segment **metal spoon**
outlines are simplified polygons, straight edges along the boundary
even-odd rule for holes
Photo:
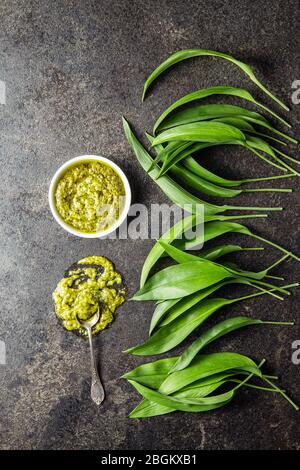
[[[92,376],[91,391],[91,397],[94,402],[99,405],[104,401],[105,395],[104,389],[101,382],[97,368],[95,358],[92,339],[92,334],[91,330],[94,325],[99,321],[100,317],[100,308],[98,308],[97,312],[91,317],[87,320],[82,320],[76,315],[77,319],[81,326],[85,328],[87,332],[89,340],[90,347],[91,363],[91,372]]]

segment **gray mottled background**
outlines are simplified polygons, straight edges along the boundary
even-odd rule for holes
[[[291,100],[293,80],[300,79],[299,3],[295,1],[143,1],[34,1],[0,0],[0,79],[6,82],[6,105],[0,105],[1,139],[1,254],[1,297],[0,338],[6,342],[7,364],[0,367],[1,421],[1,449],[48,449],[300,449],[299,415],[280,397],[253,391],[244,391],[227,407],[208,414],[176,414],[144,420],[129,420],[126,415],[140,401],[135,391],[118,377],[143,360],[121,354],[122,350],[146,338],[152,305],[128,302],[122,307],[114,324],[95,340],[108,399],[101,408],[94,406],[89,397],[88,347],[85,342],[62,329],[51,313],[51,293],[67,267],[82,256],[97,254],[109,257],[124,275],[131,295],[137,287],[141,266],[151,246],[151,241],[84,240],[69,235],[53,220],[48,207],[47,194],[50,178],[58,167],[69,158],[86,153],[102,154],[120,164],[128,176],[134,191],[134,200],[145,203],[168,201],[139,166],[124,137],[121,122],[122,113],[141,131],[150,130],[154,119],[167,105],[183,94],[204,86],[229,84],[244,86],[279,111],[236,67],[222,60],[202,58],[180,65],[164,75],[152,88],[145,103],[141,103],[142,84],[148,73],[170,53],[180,48],[199,47],[222,50],[250,63],[264,83],[292,108],[288,118],[294,126],[295,135],[299,134],[300,105],[294,105]],[[247,314],[266,319],[297,319],[295,328],[257,327],[232,334],[211,346],[210,350],[229,350],[251,355],[255,359],[267,358],[267,370],[280,375],[280,382],[300,404],[300,367],[291,363],[292,342],[300,338],[299,291],[283,302],[266,298],[238,304],[218,314],[221,318],[230,314]],[[299,241],[299,180],[295,178],[277,185],[296,189],[292,195],[249,195],[238,198],[238,204],[284,205],[284,212],[248,224],[259,233],[285,245],[300,254]],[[271,174],[277,172],[243,151],[223,148],[208,154],[207,165],[225,175],[234,177]],[[279,257],[279,253],[268,249],[264,253],[243,255],[239,258],[248,268],[261,269]],[[285,275],[287,280],[299,280],[299,264],[290,261],[276,271]],[[252,241],[236,236],[227,239],[253,245]],[[289,146],[289,152],[297,154],[297,146]]]

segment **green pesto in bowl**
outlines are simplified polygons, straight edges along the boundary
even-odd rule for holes
[[[106,258],[101,256],[90,256],[80,260],[67,271],[65,277],[60,280],[53,294],[53,298],[56,314],[66,330],[76,332],[86,337],[86,331],[80,324],[77,319],[77,315],[81,320],[86,320],[95,314],[99,306],[100,310],[100,318],[96,325],[92,328],[92,334],[97,334],[108,326],[114,319],[116,310],[125,300],[125,290],[121,275],[115,271],[113,263]]]
[[[87,160],[81,162],[75,163],[64,172],[57,183],[55,191],[55,205],[58,213],[64,222],[72,228],[84,233],[95,233],[107,230],[119,219],[125,204],[125,189],[121,178],[117,172],[108,164],[103,162],[91,160]]]

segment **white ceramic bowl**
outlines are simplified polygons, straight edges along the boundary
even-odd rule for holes
[[[131,202],[131,189],[127,177],[117,164],[106,158],[94,155],[83,155],[71,159],[64,163],[55,173],[51,181],[48,195],[50,208],[53,216],[60,226],[70,233],[79,237],[86,238],[101,238],[106,236],[113,232],[124,222],[129,210]],[[113,168],[120,177],[123,183],[125,190],[125,204],[122,212],[119,217],[113,225],[104,231],[92,233],[84,233],[66,224],[56,209],[55,198],[55,193],[58,181],[67,169],[71,166],[82,161],[96,161],[105,163]]]

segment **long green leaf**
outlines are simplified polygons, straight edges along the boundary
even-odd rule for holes
[[[250,236],[267,244],[277,249],[290,256],[299,262],[300,262],[300,258],[292,252],[277,244],[263,237],[257,235],[253,233],[250,229],[245,226],[241,224],[236,223],[227,221],[221,223],[218,221],[212,221],[205,224],[204,239],[205,242],[211,240],[227,233],[238,233]],[[195,249],[199,244],[203,245],[203,235],[199,241],[196,236],[193,240],[185,240],[184,236],[183,234],[182,239],[174,240],[174,245],[179,248],[185,250]]]
[[[202,104],[182,110],[176,111],[176,113],[164,121],[163,125],[159,127],[160,131],[183,124],[187,124],[203,120],[206,112],[207,119],[222,120],[232,119],[235,117],[241,119],[245,122],[252,122],[252,123],[266,128],[276,134],[296,144],[297,140],[289,135],[282,132],[272,126],[266,118],[260,114],[253,112],[241,107],[235,107],[224,109],[224,113],[221,115],[221,106],[232,106],[230,105],[205,105],[204,109]],[[232,95],[236,95],[235,91],[239,91],[237,95],[245,98],[249,93],[245,90],[235,89],[234,87]],[[189,102],[191,97],[193,98],[202,94],[202,90],[200,90],[200,94],[197,92],[185,96],[183,100],[185,102]],[[245,124],[244,130],[255,132],[257,132],[253,127],[251,131],[251,126]],[[212,87],[212,91],[216,88],[227,88],[231,91],[231,87]],[[272,138],[272,136],[266,135],[265,137]],[[155,127],[154,132],[157,131],[157,127]],[[173,105],[171,107],[175,109],[177,106],[173,107]],[[209,90],[211,89],[205,89],[204,91]],[[268,111],[272,113],[270,109]],[[215,116],[213,114],[215,110]],[[242,92],[240,96],[240,91]]]
[[[223,178],[211,172],[202,166],[187,152],[186,153],[182,160],[182,165],[192,172],[201,177],[213,183],[228,187],[232,187],[240,185],[254,182],[254,183],[262,181],[271,181],[279,179],[284,179],[297,176],[293,173],[282,175],[277,175],[269,177],[265,177],[249,179],[231,180]]]
[[[298,143],[298,141],[292,137],[278,130],[272,126],[266,120],[258,119],[248,116],[234,117],[236,118],[229,117],[217,118],[213,120],[216,122],[221,122],[236,126],[241,130],[246,132],[255,134],[260,135],[260,133],[256,131],[250,123],[263,127],[293,143]],[[264,137],[268,137],[267,135],[261,134]]]
[[[165,170],[161,173],[163,174],[170,169],[172,175],[186,185],[201,192],[201,193],[215,197],[232,198],[237,196],[245,192],[278,192],[285,193],[292,192],[292,189],[274,188],[267,188],[245,189],[233,189],[229,187],[223,187],[216,184],[208,181],[200,177],[179,164],[175,165],[171,162],[170,166],[166,165]]]
[[[212,261],[213,261],[228,254],[244,251],[261,251],[265,249],[263,248],[251,247],[252,248],[246,247],[242,247],[239,245],[233,245],[227,244],[229,245],[218,245],[210,248],[206,250],[201,250],[198,255],[202,258],[208,259]]]
[[[252,373],[260,377],[261,376],[261,372],[257,365],[250,358],[236,353],[226,352],[214,353],[203,355],[198,355],[189,366],[182,370],[174,372],[168,376],[159,388],[160,393],[171,394],[202,378],[215,374],[228,371],[232,369],[236,369],[242,371]]]
[[[187,59],[196,57],[201,56],[210,56],[222,58],[227,60],[233,63],[246,73],[253,82],[263,91],[283,108],[288,112],[289,108],[271,93],[256,77],[251,67],[248,65],[236,59],[232,56],[221,52],[211,50],[201,49],[187,49],[178,51],[172,54],[155,69],[149,76],[145,82],[144,86],[143,95],[143,100],[147,90],[153,81],[157,79],[162,73],[177,63]]]
[[[129,418],[140,418],[147,417],[156,416],[169,413],[176,411],[176,409],[164,406],[149,400],[143,399],[137,407],[130,413]],[[177,398],[188,397],[196,394],[198,398],[206,396],[213,392],[225,383],[226,383],[226,379],[213,384],[204,386],[198,388],[196,393],[194,390],[185,392],[179,392],[174,394],[173,397]]]
[[[215,284],[223,279],[233,277],[229,270],[208,260],[204,260],[199,258],[199,260],[180,264],[168,267],[153,275],[139,291],[134,295],[133,300],[162,300],[182,297]]]
[[[246,116],[251,117],[255,119],[261,119],[268,122],[263,116],[256,112],[250,111],[243,107],[234,105],[226,104],[209,104],[207,105],[200,105],[178,111],[167,119],[164,120],[163,124],[160,124],[159,129],[161,131],[171,127],[189,123],[225,117]],[[155,127],[153,132],[157,131],[157,127]]]
[[[191,412],[199,412],[208,411],[226,405],[233,398],[235,389],[229,392],[223,393],[223,394],[205,398],[178,399],[174,397],[168,396],[144,386],[136,382],[128,380],[143,397],[160,405],[166,406],[177,410]]]
[[[178,359],[173,367],[170,371],[170,373],[183,369],[189,365],[195,357],[205,346],[219,338],[231,332],[246,326],[269,323],[271,322],[265,322],[261,320],[243,316],[236,317],[230,318],[218,323],[200,335],[200,337],[193,342],[184,352]]]
[[[272,269],[276,266],[281,263],[286,259],[288,255],[285,255],[282,257],[273,264],[266,269],[258,272],[248,271],[240,269],[237,265],[231,266],[214,262],[214,265],[220,267],[225,266],[235,277],[239,276],[256,280],[262,280],[268,273]],[[191,254],[179,249],[172,245],[161,240],[159,242],[162,246],[167,254],[173,258],[177,263],[186,263],[203,259],[203,257],[196,255]],[[204,264],[206,262],[211,263],[212,261],[204,257]]]
[[[212,143],[217,142],[223,143],[228,142],[232,142],[241,143],[247,140],[242,131],[233,126],[221,122],[211,121],[201,121],[189,124],[185,124],[168,129],[164,131],[154,138],[153,146],[167,142],[178,141],[191,141]]]

